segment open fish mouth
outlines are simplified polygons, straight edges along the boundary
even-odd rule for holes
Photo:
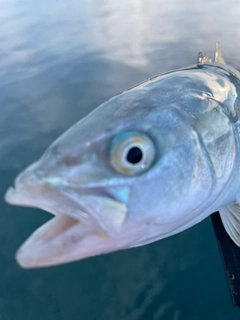
[[[128,243],[124,235],[123,226],[127,219],[127,205],[115,198],[105,190],[76,190],[52,178],[40,183],[34,183],[29,180],[22,182],[21,175],[15,180],[15,186],[8,189],[5,196],[6,201],[10,204],[40,208],[49,212],[55,215],[52,219],[36,230],[25,242],[19,249],[16,255],[16,259],[21,266],[25,268],[30,268],[54,265],[81,259],[127,247]]]

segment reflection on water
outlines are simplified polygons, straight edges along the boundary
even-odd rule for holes
[[[195,63],[198,50],[213,51],[216,39],[221,42],[226,61],[234,67],[240,69],[239,51],[236,45],[240,38],[239,18],[240,4],[236,1],[192,1],[189,7],[189,1],[163,0],[136,1],[83,0],[55,1],[0,0],[0,151],[1,198],[18,171],[39,157],[50,142],[66,129],[108,98],[137,83],[156,74]],[[35,228],[48,219],[49,215],[38,210],[10,207],[1,200],[0,231],[0,265],[1,275],[0,298],[0,318],[5,320],[26,319],[76,319],[97,320],[194,319],[235,319],[237,311],[232,307],[212,229],[209,219],[181,234],[144,247],[93,258],[60,267],[28,271],[21,270],[13,259],[15,250]]]

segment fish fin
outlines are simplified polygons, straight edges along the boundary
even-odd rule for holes
[[[223,57],[221,50],[220,43],[218,42],[216,42],[216,46],[215,53],[214,62],[223,63],[221,64],[226,64],[226,63]]]
[[[227,206],[219,210],[222,222],[226,231],[235,244],[240,247],[240,204],[235,203]]]
[[[203,56],[202,52],[200,52],[198,53],[197,64],[201,64],[210,63],[212,62],[212,60],[208,54],[206,52]]]
[[[214,62],[225,64],[227,64],[226,63],[223,57],[221,50],[220,44],[221,43],[217,42],[216,43],[215,51]],[[207,53],[204,54],[201,52],[198,53],[197,64],[201,64],[210,63],[213,61]]]

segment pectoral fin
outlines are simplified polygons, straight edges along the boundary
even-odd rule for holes
[[[222,222],[226,231],[236,245],[240,247],[240,204],[231,204],[226,207],[222,208],[219,210]]]

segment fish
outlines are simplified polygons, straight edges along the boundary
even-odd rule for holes
[[[188,67],[164,73],[139,84],[108,100],[74,125],[49,146],[40,159],[33,163],[17,176],[12,187],[7,190],[5,196],[6,202],[13,205],[33,207],[50,212],[54,217],[38,228],[22,245],[16,253],[17,262],[24,268],[33,268],[57,265],[119,250],[145,245],[181,232],[200,222],[214,212],[219,211],[224,227],[233,241],[240,247],[240,96],[240,73],[225,63],[219,43],[217,43],[213,62],[207,54],[198,53],[197,64]]]

